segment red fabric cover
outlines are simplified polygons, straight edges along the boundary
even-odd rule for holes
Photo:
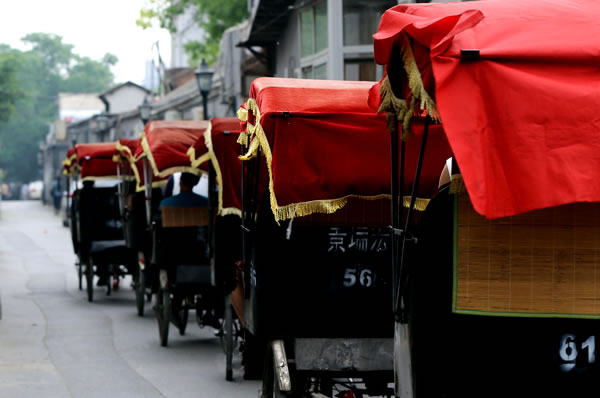
[[[425,81],[425,88],[435,99],[447,136],[460,168],[473,205],[479,213],[489,218],[510,216],[531,210],[571,203],[600,201],[600,140],[598,115],[600,107],[598,63],[600,28],[600,3],[593,0],[547,0],[543,1],[491,0],[478,2],[398,5],[383,14],[378,32],[374,35],[375,59],[379,64],[387,64],[394,59],[394,43],[405,33],[410,39],[422,75],[436,77]],[[461,63],[460,49],[479,49],[481,60]],[[397,95],[401,97],[404,83],[392,80],[403,75],[395,70],[402,66],[395,63],[389,77]]]
[[[129,149],[131,153],[132,156],[140,145],[141,139],[139,138],[136,139],[120,139],[119,141],[120,145]],[[130,157],[128,152],[122,151],[124,152],[120,152],[120,154],[129,157]]]
[[[328,200],[342,198],[350,195],[373,196],[390,193],[391,170],[390,163],[390,135],[386,128],[385,115],[375,113],[367,104],[368,92],[373,82],[325,81],[300,79],[258,78],[251,86],[250,97],[256,100],[261,113],[261,124],[271,148],[274,191],[279,206],[319,200]],[[429,198],[437,191],[439,177],[450,152],[445,136],[439,126],[431,126],[428,146],[418,197]],[[407,144],[407,178],[405,182],[405,194],[411,194],[408,190],[412,187],[420,143],[419,132]],[[256,123],[251,116],[249,111],[249,123]],[[289,117],[281,113],[289,111]]]
[[[189,167],[189,157],[186,152],[204,132],[208,126],[209,121],[153,121],[146,124],[145,129],[145,137],[147,141],[158,171],[160,172],[177,167]]]
[[[233,208],[241,210],[241,161],[239,157],[241,154],[241,146],[237,141],[241,130],[240,121],[236,118],[215,118],[211,120],[211,135],[213,150],[221,171],[222,181],[222,208],[225,209]],[[229,131],[229,135],[224,133]]]
[[[81,177],[84,178],[107,177],[113,177],[117,175],[117,163],[113,162],[113,157],[116,153],[116,142],[106,142],[104,143],[80,144],[75,146],[78,162],[81,168]]]

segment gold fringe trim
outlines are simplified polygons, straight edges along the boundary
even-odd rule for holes
[[[240,157],[241,160],[249,160],[255,157],[256,157],[260,143],[258,139],[255,139],[251,141],[250,145],[246,154]],[[264,132],[261,127],[260,131],[264,136]]]
[[[396,113],[398,120],[402,122],[403,130],[403,139],[408,138],[410,122],[414,114],[416,108],[417,102],[419,102],[421,111],[426,110],[429,117],[435,122],[440,122],[439,112],[435,103],[431,97],[426,91],[407,36],[403,34],[401,46],[403,54],[403,61],[408,81],[408,85],[412,95],[409,103],[396,97],[392,90],[388,75],[385,77],[380,87],[381,104],[378,112],[388,111]]]
[[[167,183],[169,181],[165,180],[161,180],[163,181],[157,181],[152,183],[152,188],[160,188],[164,187]],[[136,192],[141,192],[145,190],[145,186],[144,185],[140,185],[140,183],[141,182],[137,181],[136,188]]]
[[[430,199],[418,198],[416,198],[415,203],[413,208],[418,211],[425,211],[430,201]],[[411,196],[404,196],[403,199],[403,207],[408,208],[410,207]]]
[[[240,107],[237,112],[238,119],[243,122],[247,122],[248,118],[248,110],[244,108]]]
[[[245,132],[241,132],[239,136],[238,135],[237,143],[241,145],[246,146],[248,145],[248,138]]]
[[[190,158],[191,163],[192,167],[197,168],[202,164],[210,159],[212,148],[212,143],[211,139],[212,135],[212,123],[209,123],[208,128],[204,131],[203,136],[207,150],[207,152],[203,154],[200,158],[196,159],[196,152],[194,146],[192,146],[189,148],[187,153]],[[211,146],[209,149],[209,143]]]
[[[154,176],[158,176],[159,175],[159,171],[156,164],[154,159],[146,136],[144,131],[142,134],[141,144],[143,149],[143,155],[147,158],[150,165],[152,169]],[[143,156],[139,156],[140,159]]]
[[[119,153],[124,154],[129,163],[130,168],[133,172],[136,183],[136,192],[141,185],[141,180],[138,168],[137,167],[136,162],[143,157],[144,154],[141,155],[136,159],[131,151],[129,147],[123,145],[122,146],[118,140],[116,143],[116,149]],[[143,185],[142,188],[143,191]]]
[[[451,179],[449,191],[450,194],[464,193],[467,192],[462,175],[460,174],[456,174],[451,176]]]
[[[75,153],[69,157],[65,158],[62,163],[63,166],[67,166],[68,167],[72,165],[77,159],[77,154]]]
[[[221,216],[233,215],[237,216],[241,218],[242,216],[241,210],[236,208],[226,208],[219,210],[219,211],[218,215]]]

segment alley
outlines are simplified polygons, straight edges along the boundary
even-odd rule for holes
[[[242,380],[239,353],[234,360],[234,382],[225,382],[225,358],[220,342],[211,329],[199,329],[192,314],[185,337],[173,331],[167,348],[160,347],[156,322],[150,305],[146,306],[145,318],[136,316],[135,297],[128,278],[122,282],[120,290],[107,298],[98,287],[95,302],[88,303],[85,292],[78,290],[74,256],[68,228],[63,227],[61,218],[38,201],[6,201],[1,203],[0,230],[0,291],[2,303],[2,318],[0,322],[0,397],[129,397],[256,397],[259,389],[259,382]]]

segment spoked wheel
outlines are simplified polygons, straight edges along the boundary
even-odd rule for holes
[[[110,265],[108,268],[106,280],[106,295],[109,296],[111,295],[112,289],[112,270]]]
[[[145,276],[145,271],[139,268],[137,274],[137,279],[135,287],[136,301],[137,314],[141,317],[144,315],[144,311],[146,295]]]
[[[156,295],[156,303],[155,310],[158,323],[160,340],[161,346],[165,347],[168,343],[169,326],[171,318],[171,298],[168,289],[160,288]]]
[[[233,381],[233,368],[232,364],[233,360],[233,353],[238,344],[239,334],[240,329],[238,320],[233,318],[233,310],[228,299],[226,299],[225,310],[225,319],[219,334],[222,346],[226,356],[226,381]]]
[[[88,301],[91,302],[93,301],[93,295],[94,291],[93,280],[94,272],[93,267],[93,263],[91,257],[89,257],[86,264],[86,286],[88,298]]]
[[[80,260],[76,264],[76,265],[78,269],[78,277],[79,287],[78,285],[80,292],[83,288],[82,281],[84,276],[83,273],[83,265]]]

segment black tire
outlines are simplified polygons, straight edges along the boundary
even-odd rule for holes
[[[89,257],[86,264],[86,285],[88,300],[88,302],[92,302],[93,300],[94,291],[93,280],[94,275],[93,264],[91,257]]]
[[[233,373],[232,368],[233,356],[233,352],[237,344],[238,332],[236,330],[233,318],[233,311],[232,307],[229,303],[229,300],[226,300],[225,309],[225,317],[222,328],[222,331],[220,335],[224,350],[226,355],[226,381],[233,381]]]
[[[107,282],[106,289],[106,296],[110,296],[112,292],[112,282],[111,267],[108,267],[108,274],[106,278],[106,284]]]
[[[189,309],[187,308],[183,308],[178,311],[178,312],[180,324],[178,326],[179,332],[182,337],[185,333],[186,328],[188,323],[189,313]]]
[[[78,258],[78,263],[77,261],[76,265],[78,269],[78,282],[79,282],[78,286],[80,291],[83,290],[82,279],[83,281],[83,266],[80,260]]]
[[[158,323],[159,331],[160,342],[161,346],[166,347],[168,343],[169,328],[171,317],[171,300],[169,291],[166,289],[160,288],[156,295],[156,305],[155,310]]]
[[[144,315],[145,303],[146,295],[145,288],[146,290],[145,283],[145,271],[138,268],[137,279],[135,287],[136,300],[136,304],[137,312],[138,316],[143,317]]]

